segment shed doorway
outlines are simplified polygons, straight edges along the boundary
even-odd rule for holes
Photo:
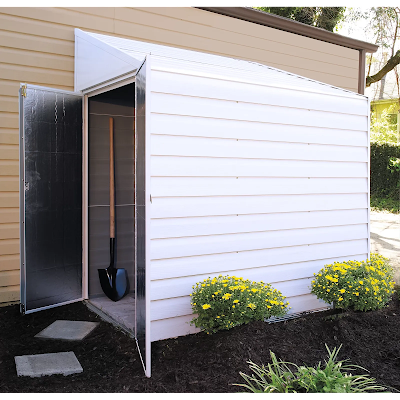
[[[88,294],[89,302],[97,309],[131,332],[135,335],[135,91],[134,82],[90,97],[87,101],[88,141],[88,209]],[[130,284],[130,292],[120,301],[114,302],[106,297],[101,288],[97,269],[106,269],[110,262],[110,170],[109,166],[110,158],[109,118],[113,119],[115,186],[115,264],[116,268],[122,268],[127,271]]]
[[[21,194],[20,198],[21,270],[21,313],[26,314],[86,299],[100,314],[106,314],[135,337],[146,373],[150,373],[149,354],[150,348],[146,344],[147,333],[146,304],[146,283],[145,256],[146,252],[145,195],[145,128],[144,119],[145,101],[145,68],[138,71],[134,83],[131,77],[124,85],[108,86],[86,95],[22,83],[20,90],[20,152]],[[109,163],[110,157],[109,122],[110,116],[114,123],[114,139],[116,219],[116,251],[115,266],[127,270],[130,283],[130,292],[118,302],[111,301],[102,293],[97,269],[106,269],[110,262],[110,206]],[[135,117],[138,106],[140,111],[137,121]]]

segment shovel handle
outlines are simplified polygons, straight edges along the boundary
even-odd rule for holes
[[[114,142],[113,138],[114,134],[113,123],[113,119],[111,116],[109,119],[109,125],[110,147],[110,238],[115,238],[115,198],[114,165]]]

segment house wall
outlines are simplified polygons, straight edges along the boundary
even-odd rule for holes
[[[19,300],[19,244],[18,121],[18,89],[21,82],[69,90],[73,90],[74,80],[74,28],[78,27],[90,31],[238,58],[259,62],[357,92],[358,82],[359,51],[267,27],[193,8],[19,8],[2,7],[0,11],[0,303]]]
[[[391,100],[387,100],[374,102],[371,102],[371,112],[375,113],[376,117],[379,118],[380,118],[384,110],[390,109],[389,108],[389,107],[398,105],[398,101],[395,99]]]
[[[288,297],[293,313],[327,307],[310,294],[310,278],[325,264],[348,259],[362,260],[368,257],[369,156],[368,149],[368,99],[362,96],[355,96],[339,90],[334,93],[324,86],[316,84],[314,88],[284,89],[283,85],[295,87],[301,79],[283,73],[278,87],[275,79],[267,79],[274,71],[264,69],[264,80],[245,72],[227,68],[218,77],[213,66],[199,68],[196,62],[172,62],[153,57],[150,81],[151,143],[151,224],[149,232],[151,240],[151,307],[151,341],[177,336],[198,331],[188,323],[193,317],[190,304],[192,285],[210,276],[227,274],[270,283]]]
[[[377,120],[381,119],[382,115],[385,110],[388,112],[390,107],[392,107],[390,114],[397,114],[397,122],[394,118],[392,128],[400,132],[400,112],[398,112],[399,104],[397,99],[390,99],[388,100],[380,100],[371,102],[371,117],[375,117]]]

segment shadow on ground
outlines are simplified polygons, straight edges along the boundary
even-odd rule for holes
[[[389,258],[394,269],[395,273],[394,277],[397,284],[400,284],[400,214],[395,214],[379,212],[371,212],[370,218],[371,224],[371,229],[370,233],[371,239],[371,252],[377,252],[383,256]]]

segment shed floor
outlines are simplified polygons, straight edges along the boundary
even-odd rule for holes
[[[135,331],[135,298],[134,293],[130,293],[122,299],[117,302],[114,302],[105,296],[103,296],[91,299],[89,301],[94,307],[98,309],[104,313],[119,324],[122,325],[134,333]]]

